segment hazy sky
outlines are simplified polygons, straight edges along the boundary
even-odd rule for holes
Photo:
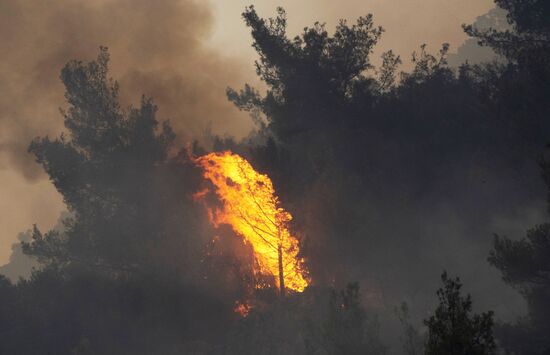
[[[339,1],[329,0],[261,0],[257,1],[245,0],[236,0],[222,1],[210,0],[215,20],[211,43],[225,53],[249,61],[255,54],[250,45],[249,33],[241,20],[240,15],[246,6],[253,4],[262,17],[274,17],[276,7],[281,6],[287,11],[289,32],[293,36],[300,33],[305,26],[310,26],[316,21],[325,22],[331,31],[339,19],[345,19],[349,22],[354,22],[360,16],[372,13],[376,24],[381,26],[386,30],[380,43],[379,51],[393,49],[408,61],[411,53],[424,43],[428,44],[433,51],[437,51],[442,43],[447,42],[451,44],[451,52],[467,39],[460,25],[472,23],[477,16],[485,13],[494,6],[494,0],[343,0]]]
[[[427,43],[433,52],[444,42],[449,42],[455,50],[465,39],[460,24],[470,23],[493,7],[493,0],[343,0],[337,1],[211,0],[207,2],[184,0],[87,0],[53,0],[46,2],[27,0],[0,0],[0,50],[3,54],[0,73],[3,86],[0,92],[0,265],[8,260],[11,246],[19,232],[29,229],[36,222],[44,231],[53,225],[63,207],[61,198],[25,152],[29,140],[38,135],[56,135],[62,129],[62,119],[57,110],[63,103],[63,93],[58,78],[61,65],[72,59],[93,59],[100,44],[111,48],[113,75],[121,81],[123,99],[128,102],[145,92],[157,99],[161,116],[170,118],[177,131],[199,134],[209,125],[217,133],[243,134],[249,126],[248,118],[226,102],[224,89],[228,85],[235,86],[255,80],[253,65],[254,55],[249,34],[240,16],[245,6],[253,3],[262,17],[274,16],[277,5],[287,9],[290,34],[294,35],[315,21],[326,22],[330,30],[340,17],[352,21],[364,14],[373,13],[376,23],[386,29],[378,52],[392,48],[406,59],[421,43]]]

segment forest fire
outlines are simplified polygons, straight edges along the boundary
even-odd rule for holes
[[[196,159],[197,164],[202,168],[204,178],[212,182],[215,188],[215,192],[224,207],[215,209],[209,208],[211,222],[216,226],[220,224],[229,224],[236,233],[243,238],[244,242],[252,246],[256,263],[254,273],[259,276],[272,277],[282,296],[286,290],[301,292],[309,285],[308,276],[302,258],[298,256],[299,250],[298,240],[290,233],[288,225],[292,218],[291,214],[282,208],[274,190],[272,182],[268,176],[257,172],[248,161],[236,154],[227,151],[222,153],[211,153]],[[205,192],[199,192],[195,196],[200,199]]]

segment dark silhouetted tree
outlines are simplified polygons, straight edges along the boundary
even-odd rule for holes
[[[265,95],[246,84],[242,90],[228,89],[228,96],[238,108],[250,112],[259,124],[258,140],[249,140],[240,147],[255,165],[271,177],[280,196],[295,216],[294,222],[304,231],[304,252],[310,263],[312,275],[317,280],[346,282],[356,263],[368,263],[382,253],[397,254],[402,248],[388,247],[382,239],[396,246],[408,228],[397,232],[394,225],[384,222],[395,217],[397,207],[407,215],[416,214],[419,201],[439,201],[444,190],[445,200],[466,201],[463,192],[479,185],[479,193],[487,193],[491,186],[478,184],[472,176],[485,171],[495,171],[495,180],[505,170],[519,180],[535,180],[530,173],[537,170],[532,158],[544,142],[550,127],[530,110],[526,116],[509,113],[497,95],[496,83],[488,79],[489,73],[499,78],[502,72],[465,65],[458,74],[448,67],[446,59],[449,46],[444,44],[438,54],[431,54],[424,45],[414,56],[413,70],[409,73],[397,73],[400,58],[392,52],[384,54],[381,68],[373,68],[370,56],[383,31],[375,25],[371,15],[363,16],[355,23],[340,22],[332,34],[321,24],[306,28],[298,37],[290,38],[286,31],[287,20],[284,11],[279,9],[276,18],[263,19],[250,7],[242,14],[252,33],[254,47],[260,58],[256,64],[258,75],[268,85]],[[462,211],[478,210],[472,219],[489,220],[492,211],[473,203]],[[327,263],[338,268],[326,268]]]
[[[424,322],[428,329],[425,353],[429,355],[478,355],[495,354],[496,347],[493,335],[493,311],[480,314],[472,314],[472,303],[470,294],[463,298],[461,291],[462,285],[459,278],[450,279],[445,271],[441,277],[444,286],[437,291],[439,304],[434,314]]]
[[[234,317],[233,306],[239,290],[240,274],[229,276],[234,269],[229,267],[210,270],[202,258],[205,245],[211,236],[207,216],[192,198],[202,180],[199,171],[190,160],[185,151],[178,152],[173,145],[174,135],[168,123],[159,123],[156,118],[156,107],[150,99],[143,98],[137,107],[120,108],[117,83],[108,77],[109,56],[106,48],[101,48],[98,59],[87,63],[72,61],[63,68],[61,78],[65,87],[68,106],[64,111],[66,132],[56,139],[47,137],[34,139],[29,149],[43,167],[56,188],[63,197],[70,214],[63,221],[63,227],[46,232],[34,228],[31,241],[23,243],[23,251],[36,258],[42,265],[30,278],[13,285],[0,277],[0,352],[7,354],[166,354],[187,353],[206,348],[223,339],[225,330]]]
[[[63,110],[67,132],[56,139],[36,138],[28,148],[44,168],[56,188],[62,195],[70,214],[64,221],[64,231],[42,232],[35,228],[32,242],[25,245],[26,252],[39,258],[42,263],[59,267],[72,266],[100,268],[113,274],[142,272],[146,270],[167,268],[174,272],[174,267],[186,265],[188,274],[191,270],[192,248],[201,249],[197,233],[188,232],[199,225],[190,195],[199,188],[200,174],[183,153],[178,155],[173,143],[175,136],[167,122],[159,123],[156,117],[157,108],[151,99],[142,98],[138,107],[120,108],[118,84],[108,76],[109,55],[106,48],[102,48],[96,61],[88,63],[73,60],[62,69],[61,78],[66,88],[67,108]]]
[[[542,69],[541,65],[548,68],[549,59],[546,55],[550,49],[550,6],[546,0],[495,0],[495,4],[507,12],[507,19],[512,29],[501,31],[492,28],[488,29],[479,29],[472,26],[465,26],[466,32],[472,36],[478,38],[480,44],[489,46],[506,57],[514,63],[521,65],[525,65],[530,69],[537,68]]]
[[[501,341],[506,348],[522,354],[547,354],[550,350],[550,298],[550,223],[545,223],[529,229],[525,238],[518,240],[513,240],[509,238],[496,235],[494,241],[493,248],[487,261],[501,271],[503,280],[521,293],[527,302],[528,310],[528,316],[519,320],[517,324],[505,324],[498,329]],[[550,164],[546,161],[542,161],[541,165],[546,183],[550,192]]]

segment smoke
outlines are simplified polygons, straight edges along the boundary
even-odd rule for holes
[[[503,61],[504,59],[496,54],[490,47],[483,47],[479,45],[476,39],[472,38],[468,38],[459,48],[458,46],[456,53],[450,53],[448,57],[448,63],[453,67],[457,67],[466,62],[473,64],[485,63],[495,60]],[[507,23],[506,17],[507,13],[505,10],[498,7],[495,7],[486,13],[476,18],[473,26],[481,30],[487,30],[491,28],[500,31],[511,30],[511,25]]]
[[[111,75],[120,82],[122,106],[137,102],[142,94],[153,97],[158,105],[160,118],[169,118],[179,137],[183,141],[198,137],[208,130],[239,136],[246,134],[250,127],[249,119],[225,99],[225,88],[229,85],[238,85],[246,75],[241,65],[206,48],[203,44],[211,33],[213,19],[206,3],[189,0],[102,0],[88,1],[84,0],[20,1],[0,0],[0,32],[4,34],[0,50],[4,54],[0,66],[0,76],[3,88],[0,98],[0,169],[16,169],[31,181],[42,176],[40,170],[26,150],[29,140],[38,135],[57,135],[62,129],[63,120],[57,108],[63,106],[63,88],[59,79],[60,69],[71,59],[94,60],[100,45],[109,47],[111,55]]]

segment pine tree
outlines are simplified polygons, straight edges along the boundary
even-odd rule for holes
[[[461,291],[462,285],[459,278],[451,279],[445,271],[441,277],[443,285],[437,292],[439,304],[434,314],[424,322],[428,329],[428,335],[425,354],[430,355],[482,355],[495,354],[496,345],[493,336],[493,311],[480,314],[472,314],[472,302],[470,294],[463,298]]]

